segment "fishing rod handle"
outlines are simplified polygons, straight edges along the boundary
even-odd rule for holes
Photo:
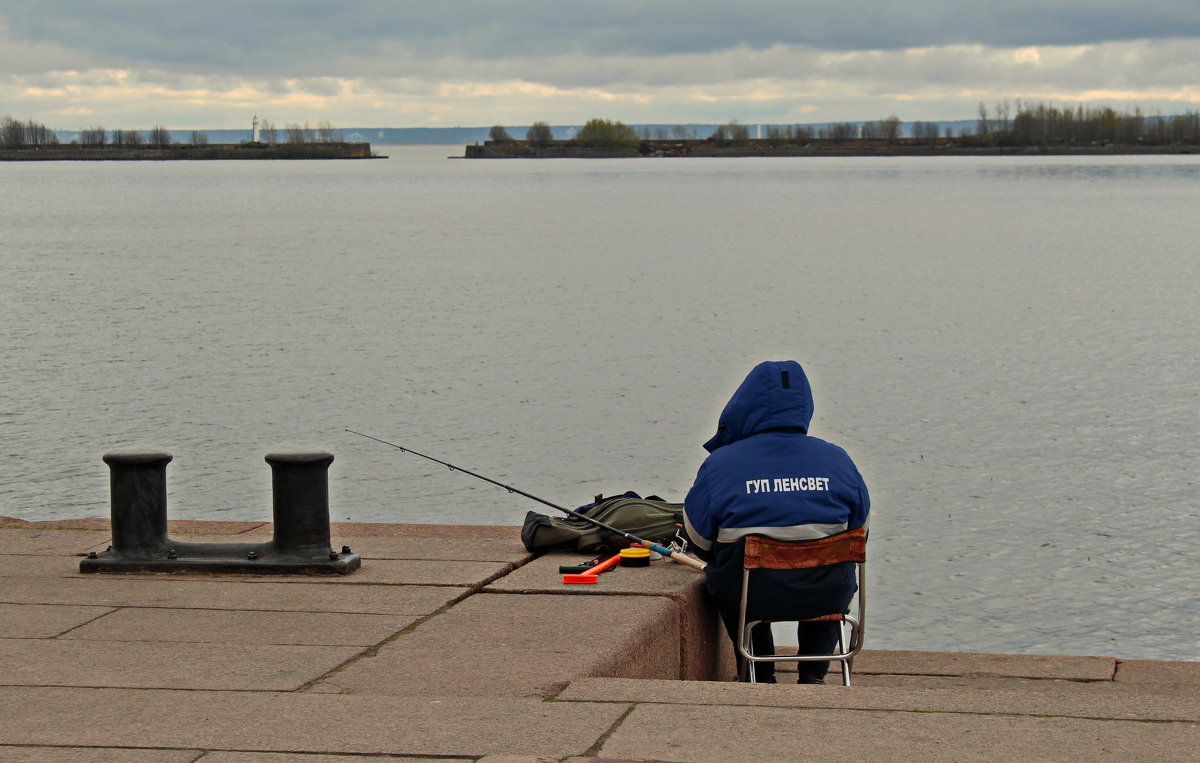
[[[706,568],[706,563],[682,553],[674,551],[666,547],[647,541],[643,541],[642,545],[679,563],[692,568],[698,571],[702,571]]]

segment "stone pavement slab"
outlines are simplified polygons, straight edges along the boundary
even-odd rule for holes
[[[595,585],[564,585],[558,569],[560,565],[577,565],[595,557],[571,553],[551,553],[537,558],[488,586],[486,590],[495,592],[568,594],[575,595],[670,595],[678,597],[690,596],[692,589],[703,585],[703,574],[682,565],[666,560],[656,560],[647,568],[624,568],[619,566],[601,575]]]
[[[101,642],[54,639],[2,639],[0,643],[1,683],[14,686],[46,686],[168,688],[274,691],[295,690],[325,674],[362,652],[360,648],[273,645]]]
[[[110,542],[110,533],[82,530],[38,529],[6,529],[0,532],[0,554],[39,555],[62,556],[85,553],[89,550],[103,550]]]
[[[377,754],[421,756],[476,757],[491,754],[548,755],[563,757],[582,754],[593,747],[628,708],[620,703],[553,703],[535,699],[482,697],[403,697],[380,695],[356,696],[286,692],[222,692],[0,686],[0,744],[36,746],[130,747],[265,752]]]
[[[488,581],[505,574],[514,567],[510,562],[480,561],[414,560],[367,559],[361,569],[349,575],[324,576],[324,581],[332,584],[355,585],[367,584],[473,586],[481,586]],[[312,578],[304,576],[275,576],[281,582],[310,582]]]
[[[1156,695],[1139,695],[1110,689],[1106,692],[1055,690],[1038,692],[982,690],[964,691],[956,689],[906,689],[877,687],[807,686],[792,684],[754,685],[719,682],[690,682],[639,680],[608,678],[579,678],[557,696],[559,701],[613,701],[637,703],[821,708],[830,709],[889,710],[974,714],[1047,715],[1093,719],[1200,722],[1200,697],[1165,699]]]
[[[882,673],[904,675],[984,676],[1049,679],[1065,679],[1079,681],[1111,681],[1116,670],[1116,659],[1107,657],[929,652],[917,651],[877,651],[865,650],[854,661],[853,672],[864,674]]]
[[[477,594],[379,649],[375,655],[359,660],[322,682],[314,691],[339,691],[360,694],[382,694],[456,696],[542,696],[553,693],[567,681],[583,675],[644,675],[674,677],[679,673],[679,622],[675,608],[666,597],[576,596]]]
[[[373,646],[418,620],[418,615],[384,615],[335,613],[198,610],[155,608],[121,608],[101,617],[94,615],[92,621],[63,635],[64,640],[171,642],[230,644],[340,646]]]
[[[468,593],[466,587],[403,585],[344,585],[326,582],[321,578],[292,583],[239,581],[210,576],[161,576],[139,577],[92,574],[65,578],[33,578],[16,585],[0,586],[0,603],[20,603],[241,610],[334,612],[397,615],[426,615]]]
[[[872,761],[966,761],[1033,760],[1193,761],[1200,746],[1200,725],[1192,723],[1157,723],[1048,717],[1022,717],[952,713],[898,712],[762,707],[682,705],[637,705],[597,752],[606,757],[724,763],[729,761],[770,762],[804,759]]]
[[[466,586],[480,586],[510,571],[514,565],[510,562],[428,560],[380,560],[374,559],[352,574],[322,576],[316,580],[323,583],[346,585],[379,584],[412,584]],[[110,578],[117,577],[144,579],[144,575],[123,575],[119,573],[83,573],[79,572],[80,556],[22,555],[0,554],[0,578],[63,577],[77,577],[91,579],[100,574]],[[268,582],[276,583],[293,582],[309,583],[315,581],[312,575],[271,575],[267,577],[244,575],[221,575],[221,581]]]
[[[688,680],[702,680],[718,678],[733,678],[732,648],[713,608],[709,605],[703,575],[692,569],[667,560],[655,560],[646,568],[617,568],[601,574],[596,584],[563,584],[559,565],[574,565],[593,558],[574,553],[558,552],[537,558],[485,587],[485,592],[582,596],[665,596],[674,600],[680,619],[679,636],[681,664],[679,677]]]
[[[582,559],[570,553],[531,560],[519,543],[519,528],[346,525],[340,537],[364,556],[364,569],[349,576],[83,575],[77,572],[81,552],[107,544],[106,521],[23,523],[0,533],[0,760],[183,760],[321,763],[394,757],[499,763],[597,763],[616,760],[787,760],[802,756],[872,760],[1114,759],[1184,760],[1197,746],[1200,663],[1166,663],[1087,657],[865,651],[855,662],[855,686],[746,685],[667,678],[710,678],[729,666],[729,650],[697,574],[666,562],[606,574],[596,586],[563,586],[557,565]],[[219,540],[270,537],[269,523],[173,523],[172,535]],[[30,538],[56,552],[29,551]]]
[[[112,608],[95,606],[63,606],[32,604],[0,604],[0,639],[17,639],[52,638],[114,611]]]
[[[396,538],[425,538],[434,543],[462,540],[480,540],[495,543],[499,547],[521,546],[521,528],[516,526],[423,524],[417,523],[366,523],[336,522],[331,524],[331,531],[334,535],[353,537]]]
[[[365,559],[390,559],[413,560],[503,562],[514,564],[528,560],[532,555],[524,549],[519,540],[499,542],[494,540],[464,538],[433,539],[425,537],[341,536],[341,544],[348,545]]]
[[[28,555],[4,554],[0,557],[0,578],[19,578],[24,579],[37,577],[62,578],[80,574],[78,570],[82,555]],[[2,538],[4,532],[0,532]]]
[[[957,689],[1043,692],[1068,691],[1076,694],[1085,693],[1109,694],[1114,692],[1127,691],[1134,693],[1145,693],[1125,687],[1112,681],[1074,681],[1066,679],[1038,679],[986,676],[928,676],[924,675],[854,674],[853,687],[893,688],[902,689],[934,689],[953,690]],[[785,673],[777,671],[780,683],[795,683],[794,672],[790,679]]]
[[[268,535],[271,527],[269,522],[253,521],[173,520],[169,519],[167,525],[168,534],[201,534],[237,535],[267,528]],[[19,518],[0,516],[0,529],[24,531],[31,530],[85,530],[103,533],[107,540],[110,527],[110,519],[95,517],[66,520],[28,521]]]
[[[1200,662],[1178,662],[1127,660],[1120,660],[1114,680],[1117,685],[1134,688],[1140,691],[1151,691],[1165,693],[1186,693],[1195,697],[1200,685]]]

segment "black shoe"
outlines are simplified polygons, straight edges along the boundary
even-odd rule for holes
[[[797,683],[799,684],[822,685],[826,684],[824,678],[802,677],[798,679]]]

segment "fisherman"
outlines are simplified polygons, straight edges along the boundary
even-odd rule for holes
[[[849,455],[840,447],[807,434],[814,407],[811,389],[801,366],[795,360],[759,363],[748,375],[722,411],[716,435],[703,445],[710,454],[701,466],[684,503],[685,528],[694,551],[706,561],[706,586],[716,601],[729,635],[737,644],[745,536],[755,534],[785,542],[823,538],[866,525],[870,500],[864,481]],[[759,570],[752,575],[749,599],[756,605],[748,620],[795,620],[846,612],[856,589],[854,562],[794,570]],[[818,622],[798,625],[799,654],[829,654],[837,643],[839,622]],[[798,662],[799,684],[824,684],[828,661]],[[763,622],[752,633],[755,654],[773,653],[771,625]],[[752,664],[758,682],[775,683],[774,662]]]

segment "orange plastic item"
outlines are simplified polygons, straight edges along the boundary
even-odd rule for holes
[[[563,574],[563,584],[594,584],[598,582],[599,575],[606,570],[618,564],[621,558],[619,553],[594,566],[587,573],[579,573]]]

